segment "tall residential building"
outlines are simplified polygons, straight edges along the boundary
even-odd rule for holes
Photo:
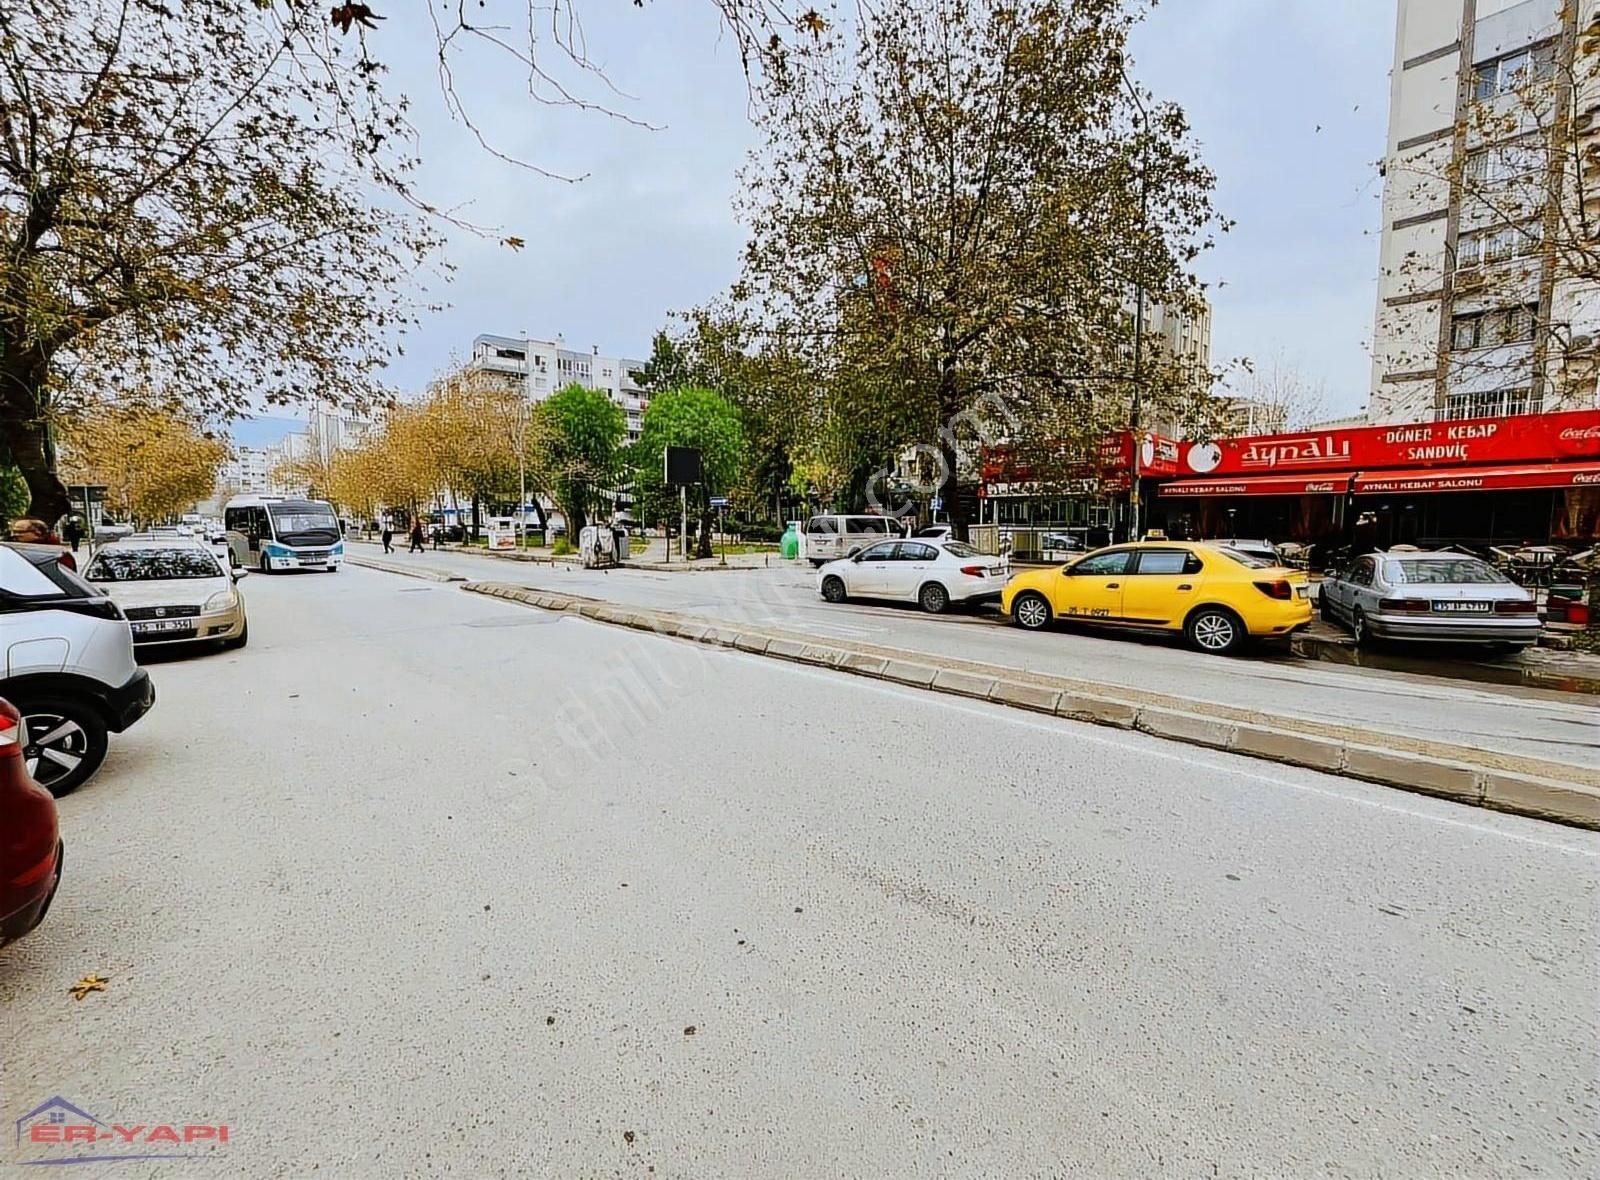
[[[1600,0],[1399,0],[1386,158],[1380,269],[1368,420],[1376,424],[1482,417],[1590,407],[1596,404],[1596,338],[1600,336],[1600,286],[1587,227],[1596,210],[1584,207],[1581,195],[1596,179],[1584,161],[1599,97],[1593,54],[1573,54],[1579,31],[1595,19]]]
[[[600,356],[597,345],[588,352],[569,350],[560,335],[553,341],[485,335],[475,337],[469,367],[478,371],[503,375],[512,388],[520,388],[531,402],[540,402],[571,383],[603,391],[626,412],[627,442],[637,441],[642,427],[642,417],[650,395],[632,378],[632,372],[643,368],[644,362],[627,358]]]

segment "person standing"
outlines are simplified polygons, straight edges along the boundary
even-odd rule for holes
[[[420,518],[414,518],[410,530],[410,548],[407,552],[425,552],[424,542],[425,538],[422,524]]]
[[[393,553],[392,547],[393,531],[392,525],[388,518],[384,518],[381,535],[382,546],[384,553]]]
[[[64,526],[65,536],[73,551],[78,552],[83,535],[81,526],[76,516],[68,516]]]

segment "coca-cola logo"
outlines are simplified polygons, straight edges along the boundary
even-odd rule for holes
[[[1592,439],[1600,439],[1600,425],[1595,425],[1582,428],[1568,428],[1561,431],[1558,437],[1561,441],[1580,441]]]
[[[1572,481],[1573,485],[1583,485],[1600,484],[1600,473],[1578,473],[1573,476]]]

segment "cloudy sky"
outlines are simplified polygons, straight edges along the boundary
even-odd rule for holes
[[[584,95],[648,125],[530,101],[524,79],[503,54],[473,51],[457,62],[457,89],[481,130],[505,153],[581,181],[552,180],[494,159],[451,117],[439,87],[432,41],[407,20],[391,19],[370,36],[374,53],[391,65],[391,83],[411,95],[424,158],[421,187],[441,204],[527,241],[520,253],[467,233],[452,233],[453,281],[435,288],[450,307],[428,317],[391,375],[402,389],[416,389],[482,332],[564,337],[570,346],[641,357],[670,310],[688,308],[722,291],[735,275],[742,236],[729,208],[740,162],[752,139],[738,54],[718,25],[710,0],[653,0],[642,8],[615,0],[585,4],[588,52],[620,94],[565,72]],[[1202,276],[1214,283],[1213,359],[1284,355],[1309,378],[1327,384],[1327,413],[1355,412],[1367,401],[1380,189],[1375,164],[1383,153],[1395,0],[1166,0],[1153,10],[1135,38],[1136,78],[1187,110],[1205,157],[1219,175],[1217,206],[1238,225],[1202,263]],[[239,430],[240,442],[264,442],[287,427],[265,422]]]

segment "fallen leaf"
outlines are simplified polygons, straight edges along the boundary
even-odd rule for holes
[[[68,990],[75,1000],[80,1001],[91,992],[104,992],[109,979],[92,973],[83,977]]]

